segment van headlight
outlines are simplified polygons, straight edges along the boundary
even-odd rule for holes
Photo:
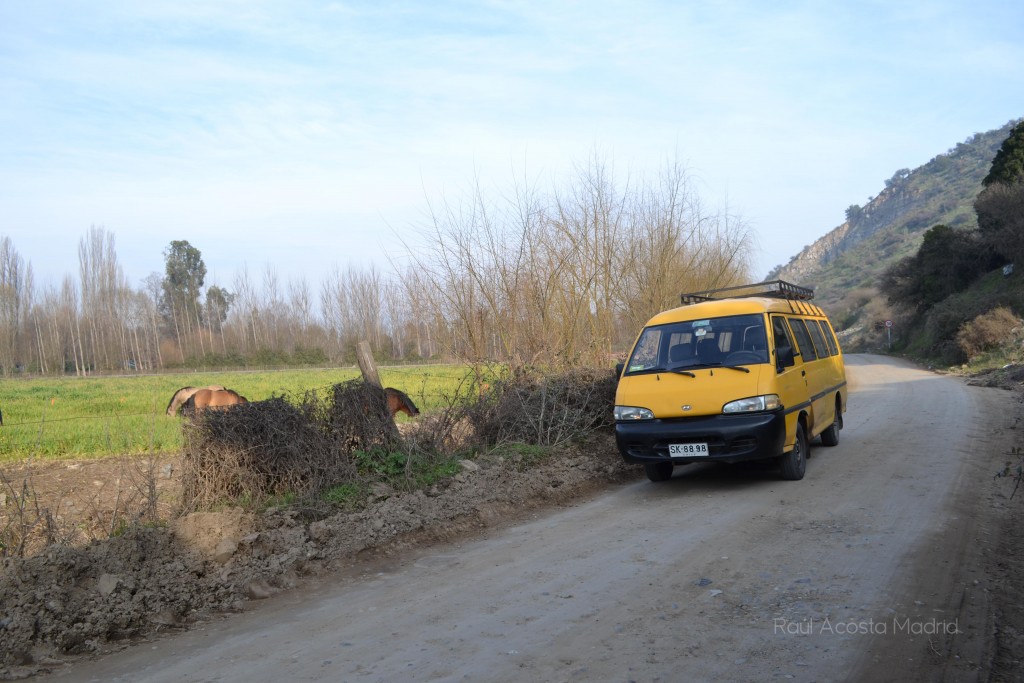
[[[778,409],[781,405],[778,395],[774,394],[769,394],[741,399],[725,404],[722,410],[723,414],[761,412],[770,411]]]
[[[654,415],[652,411],[646,408],[629,406],[617,406],[614,407],[614,419],[617,421],[654,420]]]

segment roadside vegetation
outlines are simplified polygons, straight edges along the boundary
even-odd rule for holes
[[[998,151],[974,204],[978,227],[966,229],[937,224],[928,230],[917,252],[902,259],[886,270],[881,280],[881,289],[896,312],[898,334],[894,341],[894,349],[938,364],[949,365],[1021,363],[1024,307],[1024,121],[1014,127]]]
[[[596,371],[575,370],[543,375],[521,373],[492,376],[485,389],[470,382],[469,390],[444,395],[428,414],[396,427],[386,407],[383,393],[359,379],[337,384],[324,392],[307,392],[295,403],[279,398],[243,405],[228,411],[209,411],[197,420],[184,423],[182,510],[210,510],[229,501],[252,510],[283,499],[322,509],[325,501],[344,506],[358,505],[376,483],[405,491],[429,489],[462,471],[461,463],[494,454],[516,469],[534,466],[560,449],[611,428],[616,379],[611,369]]]

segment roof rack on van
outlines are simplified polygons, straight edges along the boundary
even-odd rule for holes
[[[781,280],[763,282],[681,294],[681,303],[685,305],[726,298],[759,297],[767,297],[785,299],[791,301],[810,301],[814,296],[814,289],[800,286]]]

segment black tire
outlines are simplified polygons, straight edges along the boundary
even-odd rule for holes
[[[808,445],[804,429],[802,424],[798,423],[796,435],[796,441],[793,450],[780,456],[779,461],[781,476],[783,479],[793,481],[803,479],[806,469],[806,462],[808,449]]]
[[[670,462],[658,462],[654,463],[645,463],[644,468],[648,479],[653,482],[660,482],[669,480],[672,476],[674,465]]]
[[[821,435],[821,442],[823,446],[832,447],[838,445],[839,441],[839,432],[842,428],[842,417],[840,400],[837,397],[835,418],[833,422]]]

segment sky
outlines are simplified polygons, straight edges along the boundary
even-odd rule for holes
[[[132,287],[164,269],[164,252],[172,240],[186,240],[203,253],[208,283],[230,288],[234,277],[272,272],[283,282],[305,280],[314,287],[339,269],[373,267],[386,271],[423,232],[429,206],[458,198],[476,182],[498,194],[520,175],[542,186],[560,187],[579,165],[597,156],[622,176],[653,174],[671,160],[684,164],[704,205],[738,215],[755,234],[754,271],[759,278],[844,221],[847,206],[866,203],[898,169],[917,167],[972,136],[1024,116],[1024,4],[1016,0],[816,1],[526,0],[336,1],[0,0],[0,232],[32,268],[37,288],[78,274],[78,246],[93,226],[113,234],[118,261]]]

